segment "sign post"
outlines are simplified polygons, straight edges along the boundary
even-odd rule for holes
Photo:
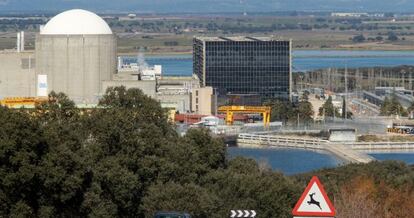
[[[311,180],[297,203],[292,211],[294,218],[313,217],[319,217],[323,218],[328,217],[335,217],[335,209],[333,205],[327,195],[321,183],[315,175]]]

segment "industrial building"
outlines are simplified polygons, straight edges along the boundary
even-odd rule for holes
[[[121,57],[117,57],[117,37],[105,21],[97,15],[91,12],[79,9],[74,9],[58,14],[41,27],[39,32],[36,36],[34,51],[24,50],[24,32],[17,33],[16,49],[0,51],[0,99],[11,98],[31,99],[35,97],[43,97],[52,91],[65,93],[78,105],[84,107],[94,107],[108,87],[121,86],[128,88],[139,88],[145,94],[158,100],[163,107],[174,109],[181,113],[204,113],[211,114],[211,105],[212,95],[202,95],[199,107],[206,108],[202,105],[209,105],[210,109],[192,111],[192,91],[200,88],[200,84],[196,77],[162,77],[162,66],[158,65],[152,66],[145,65],[140,67],[140,63],[124,65]]]
[[[111,80],[111,76],[116,72],[116,53],[117,41],[115,36],[108,25],[102,18],[91,12],[77,9],[64,12],[54,17],[42,28],[36,38],[35,50],[36,58],[36,75],[47,75],[47,79],[48,89],[58,92],[64,92],[76,102],[89,103],[95,103],[99,97],[102,87],[101,82],[105,80]]]
[[[216,96],[213,95],[213,88],[211,87],[202,87],[194,89],[191,95],[191,111],[197,114],[213,114],[217,115],[216,106],[215,104]],[[213,99],[211,100],[206,100],[208,99]]]
[[[291,49],[291,40],[279,40],[266,37],[195,37],[193,41],[193,73],[198,76],[201,86],[212,86],[219,98],[218,105],[229,104],[257,105],[261,104],[266,100],[275,98],[289,100],[292,92]]]
[[[36,96],[36,83],[34,67],[35,67],[35,61],[33,52],[27,52],[5,51],[0,51],[0,98],[9,97],[32,96]]]

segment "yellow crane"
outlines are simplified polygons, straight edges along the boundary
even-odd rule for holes
[[[262,114],[263,118],[263,122],[264,126],[269,126],[270,122],[271,107],[267,106],[222,106],[218,108],[218,112],[225,113],[226,113],[226,124],[228,125],[232,125],[234,121],[234,116],[233,118],[234,113],[242,113],[247,114],[258,113]]]

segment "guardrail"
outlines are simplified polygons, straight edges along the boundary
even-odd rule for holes
[[[239,134],[238,138],[238,142],[243,143],[255,144],[262,145],[280,145],[286,147],[312,148],[313,149],[323,149],[323,144],[327,142],[326,140],[314,139],[306,139],[289,137],[285,137],[269,135],[246,134]]]
[[[414,142],[361,142],[357,143],[344,143],[344,145],[349,146],[354,150],[394,150],[392,149],[399,150],[414,150]]]

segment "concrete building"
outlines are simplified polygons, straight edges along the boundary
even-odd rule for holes
[[[200,87],[199,82],[195,77],[164,77],[157,81],[157,88],[156,99],[160,102],[162,107],[171,108],[175,109],[181,113],[187,113],[191,112],[191,94],[196,89]]]
[[[162,66],[158,65],[151,67],[146,64],[135,63],[135,65],[127,65],[123,64],[122,58],[117,59],[117,39],[105,21],[95,14],[91,12],[76,9],[67,11],[55,16],[42,28],[36,37],[35,51],[23,51],[22,46],[22,33],[19,33],[20,38],[16,42],[16,50],[0,51],[0,99],[8,97],[26,97],[45,96],[52,91],[66,93],[78,106],[91,107],[96,105],[99,99],[108,87],[123,86],[127,88],[139,88],[147,95],[158,100],[163,107],[175,109],[181,113],[191,112],[192,92],[200,87],[200,83],[196,77],[162,77]],[[208,113],[203,109],[210,107],[200,103],[200,113]]]
[[[144,81],[134,80],[111,80],[107,81],[103,81],[102,84],[102,88],[101,93],[105,93],[106,89],[110,87],[125,86],[127,89],[132,88],[138,88],[142,90],[144,94],[148,95],[148,96],[153,98],[156,97],[156,84],[157,84],[155,80],[148,80]]]
[[[36,67],[36,75],[47,75],[48,87],[48,91],[64,92],[77,103],[96,103],[102,89],[102,81],[107,81],[112,79],[112,75],[117,71],[116,59],[117,39],[105,21],[94,13],[88,11],[76,9],[63,12],[53,18],[42,28],[36,38],[35,52],[37,66]]]
[[[215,114],[215,110],[214,103],[215,97],[213,94],[213,88],[211,87],[203,87],[201,88],[197,88],[192,91],[191,98],[191,111],[194,113],[204,115],[208,115]]]
[[[266,37],[195,37],[193,43],[193,71],[198,77],[202,86],[211,86],[218,92],[219,100],[219,106],[228,103],[248,105],[262,104],[265,100],[276,98],[288,100],[292,92],[291,49],[291,40],[278,40]]]
[[[36,94],[35,65],[36,65],[33,52],[27,52],[5,51],[0,51],[0,98],[10,97],[33,96],[37,95]]]

